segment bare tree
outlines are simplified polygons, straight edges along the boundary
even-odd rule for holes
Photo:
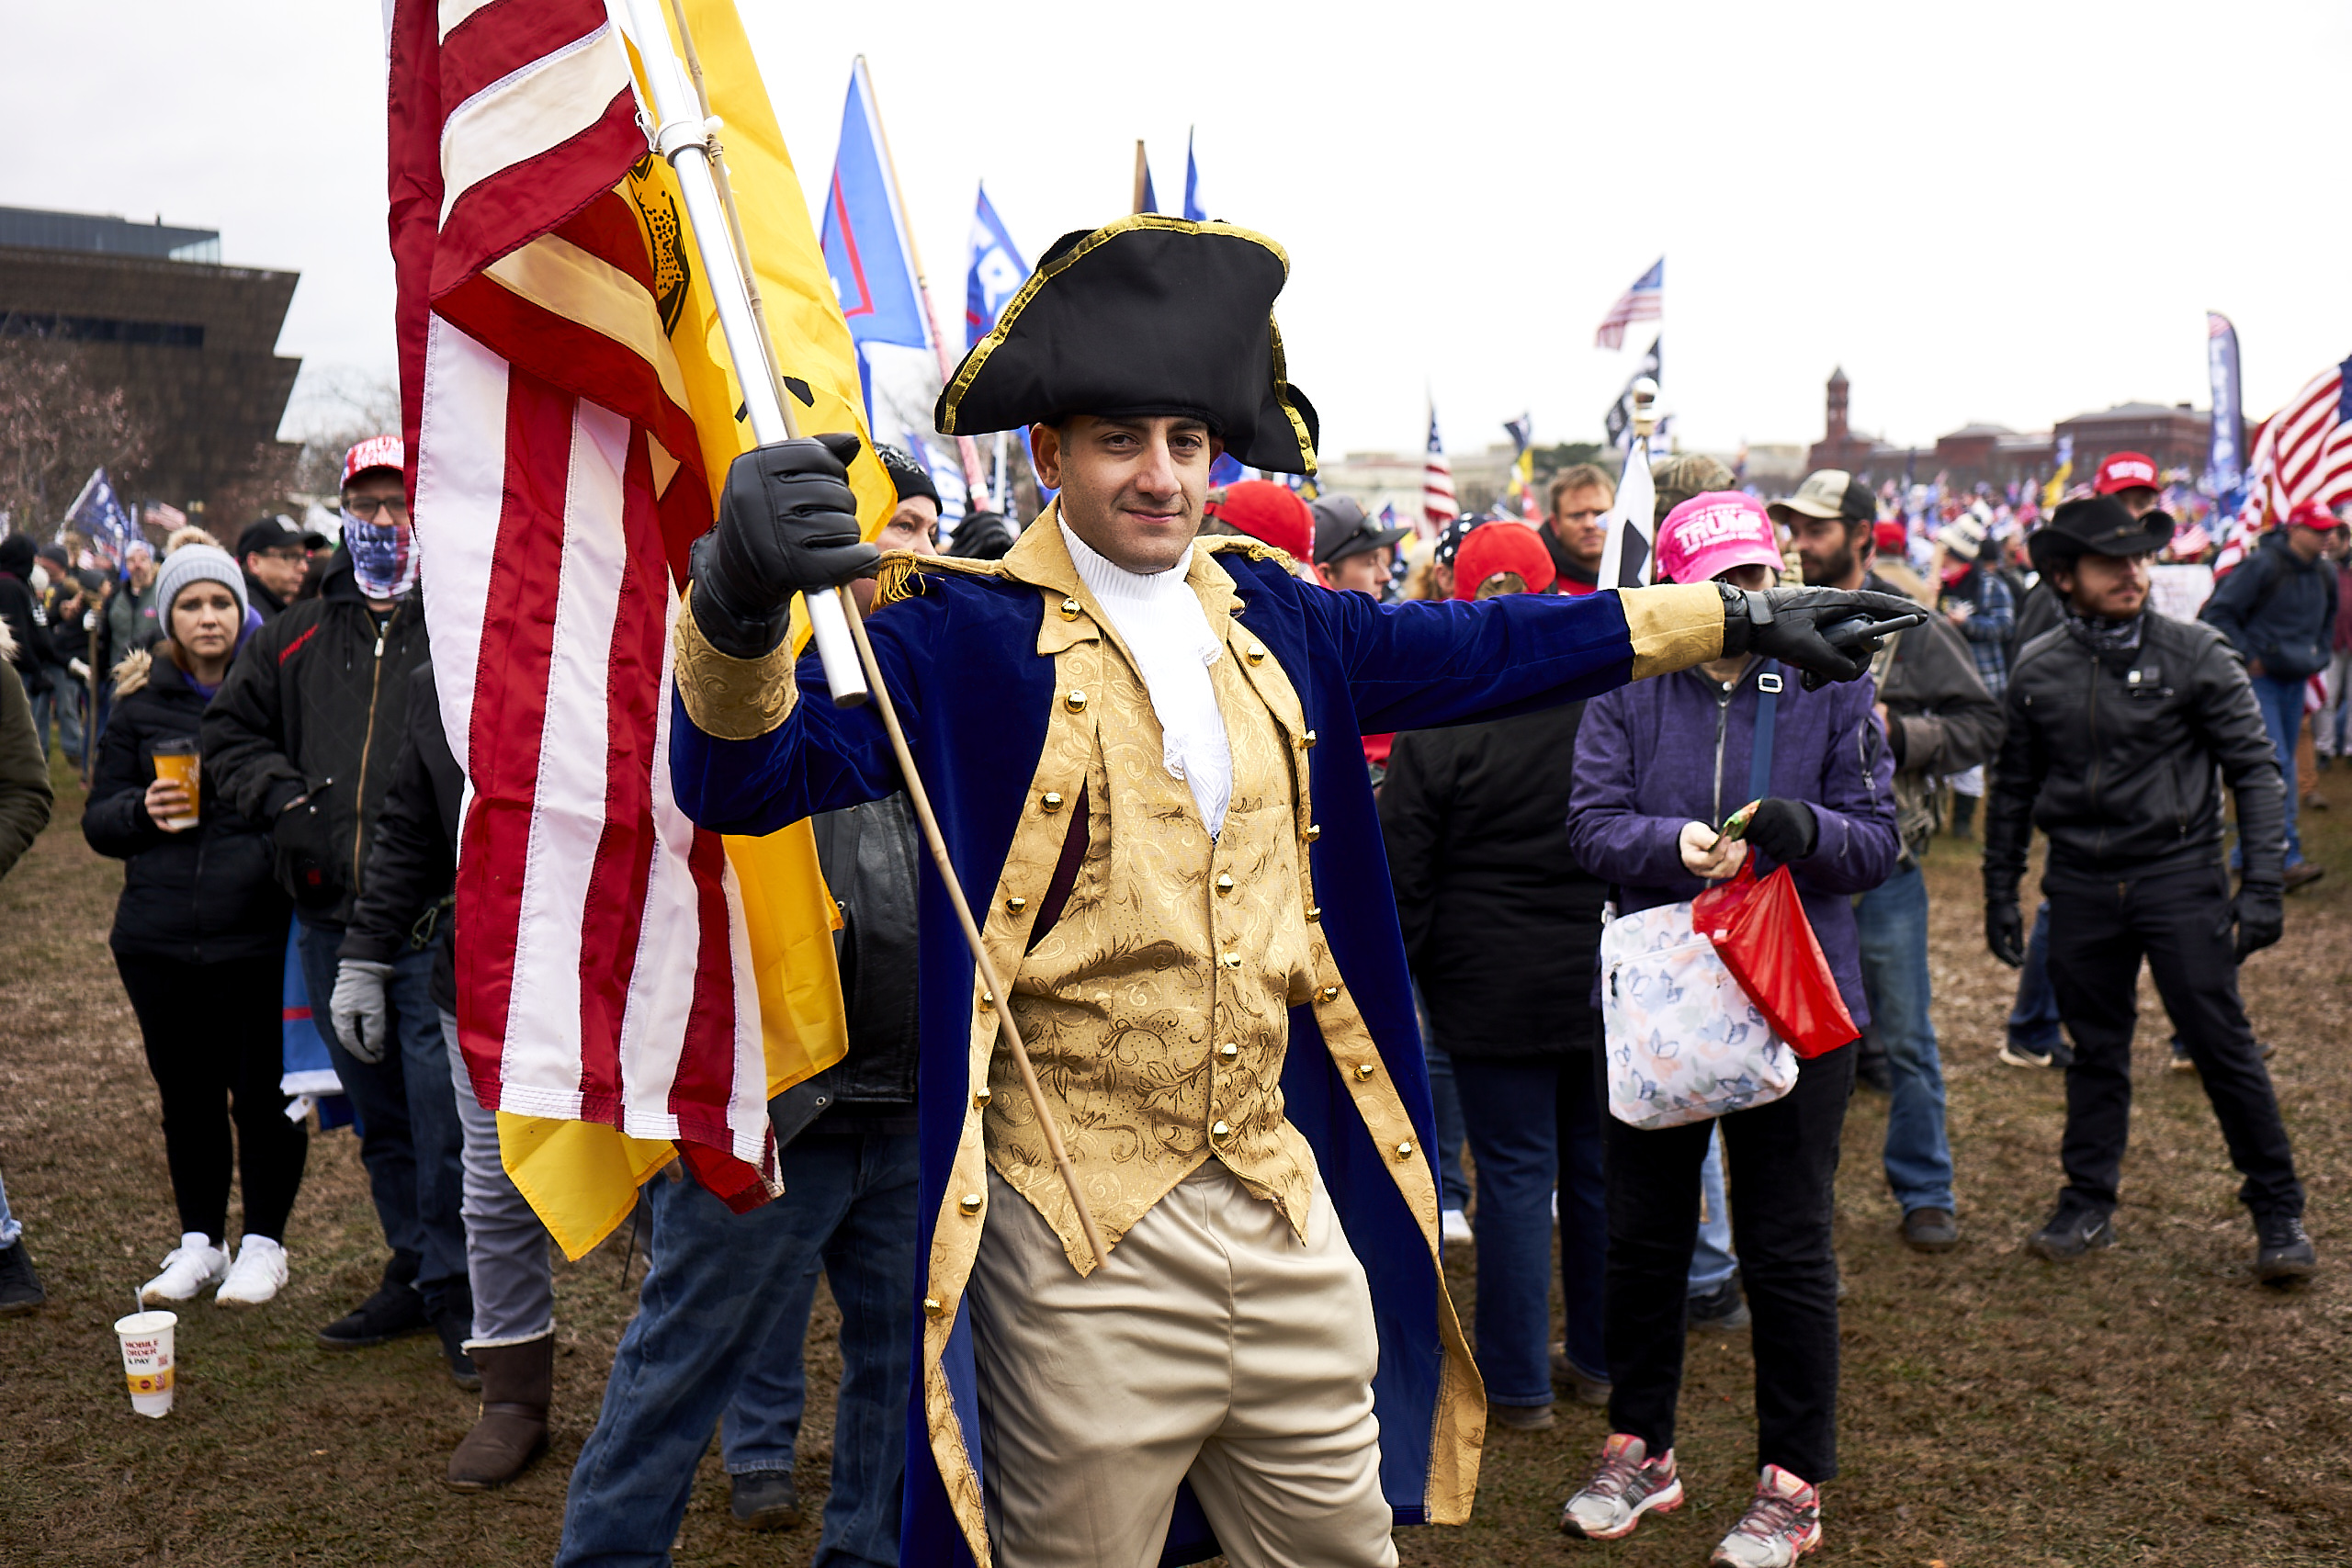
[[[94,468],[106,468],[119,490],[135,491],[153,445],[151,427],[120,388],[102,389],[85,374],[70,348],[32,339],[0,338],[0,508],[17,530],[52,529]]]
[[[302,411],[291,421],[302,446],[288,486],[297,493],[322,498],[334,495],[339,488],[341,467],[349,447],[370,436],[401,432],[401,424],[399,384],[393,378],[346,367],[307,372],[298,397]]]

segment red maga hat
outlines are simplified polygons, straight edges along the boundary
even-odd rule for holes
[[[1307,502],[1283,483],[1262,479],[1244,479],[1228,485],[1206,506],[1206,515],[1284,551],[1302,563],[1312,558],[1314,519]]]
[[[2109,495],[2132,488],[2159,489],[2158,470],[2153,459],[2140,452],[2123,451],[2109,455],[2099,466],[2093,488],[2096,494]]]
[[[1524,585],[1524,591],[1539,592],[1551,589],[1557,574],[1550,554],[1534,529],[1525,524],[1498,520],[1474,527],[1463,540],[1454,561],[1454,598],[1464,600],[1476,599],[1478,588],[1501,573],[1515,574]]]

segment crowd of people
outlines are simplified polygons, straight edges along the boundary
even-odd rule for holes
[[[1941,1254],[1963,1235],[1933,1009],[1925,859],[1938,832],[1982,837],[1986,944],[2021,975],[2002,1061],[2066,1071],[2062,1186],[2028,1249],[2056,1263],[2115,1244],[2137,976],[2145,959],[2243,1179],[2260,1279],[2288,1284],[2316,1268],[2290,1139],[2237,986],[2238,963],[2282,936],[2287,893],[2322,874],[2297,834],[2298,751],[2347,753],[2347,530],[2314,507],[2264,538],[2190,622],[2153,613],[2149,572],[2176,530],[2125,453],[2031,528],[1968,507],[1915,525],[1853,475],[1825,469],[1766,504],[1708,457],[1668,457],[1654,470],[1657,581],[1751,597],[1783,585],[1896,597],[1925,614],[1877,647],[1864,680],[1819,685],[1758,646],[1724,651],[1533,711],[1404,698],[1365,709],[1362,752],[1434,1098],[1433,1220],[1445,1242],[1476,1249],[1475,1365],[1493,1422],[1549,1427],[1558,1395],[1607,1409],[1610,1437],[1561,1515],[1569,1537],[1613,1540],[1685,1497],[1674,1441],[1686,1333],[1753,1331],[1758,1484],[1716,1561],[1759,1568],[1813,1549],[1836,1456],[1839,1280],[1830,1228],[1842,1121],[1858,1081],[1889,1097],[1882,1174],[1903,1241]],[[281,993],[292,965],[351,1102],[387,1256],[378,1289],[317,1334],[339,1352],[429,1332],[481,1414],[447,1461],[450,1487],[479,1492],[522,1474],[548,1448],[556,1293],[544,1229],[509,1178],[457,1047],[454,893],[462,779],[440,725],[398,439],[378,437],[348,454],[338,546],[265,518],[225,550],[196,530],[131,548],[109,579],[20,534],[0,539],[0,636],[17,680],[0,678],[0,872],[38,836],[50,810],[49,734],[72,765],[93,748],[83,836],[126,868],[110,944],[156,1086],[179,1233],[141,1299],[258,1308],[282,1290],[310,1136],[282,1087]],[[891,793],[817,812],[819,853],[837,901],[849,1056],[771,1104],[786,1198],[740,1216],[674,1168],[647,1184],[650,1266],[571,1484],[560,1562],[663,1562],[715,1429],[741,1524],[793,1525],[804,1341],[820,1271],[841,1310],[842,1367],[820,1562],[898,1563],[909,1486],[908,1420],[926,1413],[905,1315],[919,1280],[946,1295],[918,1207],[922,845],[908,796]],[[1803,1060],[1770,1102],[1652,1129],[1611,1113],[1603,924],[1785,866],[1856,1034]],[[1140,573],[1062,525],[1063,575],[1138,660],[1141,728],[1103,737],[1171,763],[1083,780],[1062,865],[1025,935],[1025,1006],[1084,983],[1119,940],[1102,891],[1122,812],[1205,826],[1210,853],[1253,841],[1257,762],[1275,732],[1204,739],[1183,659],[1150,651],[1202,551]],[[1613,475],[1584,464],[1553,477],[1542,523],[1463,518],[1426,537],[1379,525],[1352,500],[1258,479],[1194,497],[1216,560],[1271,560],[1343,636],[1379,600],[1479,603],[1597,592]],[[1034,1191],[996,1168],[963,1203],[1023,1231],[969,1266],[990,1471],[986,1515],[1014,1562],[1085,1560],[1039,1521],[1090,1506],[1040,1411],[1012,1419],[1001,1357],[1042,1356],[1084,1281],[1044,1162]],[[1239,1184],[1168,1171],[1202,1237],[1269,1227],[1299,1278],[1350,1290],[1283,1144],[1247,1089],[1204,1136]],[[939,539],[939,496],[919,463],[883,448],[898,497],[882,547],[995,563],[1036,534],[982,513]],[[1313,1550],[1247,1512],[1182,1433],[1161,1435],[1228,1548],[1252,1562]],[[0,1191],[0,1313],[39,1306],[41,1283]],[[1178,1277],[1201,1266],[1158,1225],[1175,1198],[1131,1220],[1119,1251]],[[1369,1373],[1274,1345],[1269,1386],[1356,1388]],[[1304,949],[1268,1005],[1340,993]],[[1082,492],[1090,453],[1041,439],[1040,463]],[[2030,921],[2020,891],[2037,829],[2049,854]],[[1256,869],[1295,888],[1304,867],[1284,852]],[[1216,1049],[1261,1074],[1260,1038]],[[1156,1550],[1166,1510],[1134,1527]]]

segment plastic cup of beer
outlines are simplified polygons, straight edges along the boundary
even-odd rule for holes
[[[187,795],[186,814],[166,818],[162,825],[176,830],[198,825],[200,758],[198,741],[193,737],[160,739],[153,747],[153,759],[157,778],[180,784]]]
[[[175,1373],[174,1342],[177,1314],[167,1311],[143,1311],[118,1319],[113,1326],[119,1338],[130,1396],[135,1413],[158,1419],[170,1412],[174,1399]]]

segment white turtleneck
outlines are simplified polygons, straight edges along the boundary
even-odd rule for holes
[[[1208,669],[1223,653],[1198,597],[1186,581],[1193,558],[1191,546],[1175,566],[1158,573],[1137,573],[1120,567],[1093,549],[1061,521],[1061,534],[1075,568],[1134,658],[1164,735],[1163,761],[1171,774],[1186,783],[1211,836],[1219,834],[1233,784],[1229,742]]]

